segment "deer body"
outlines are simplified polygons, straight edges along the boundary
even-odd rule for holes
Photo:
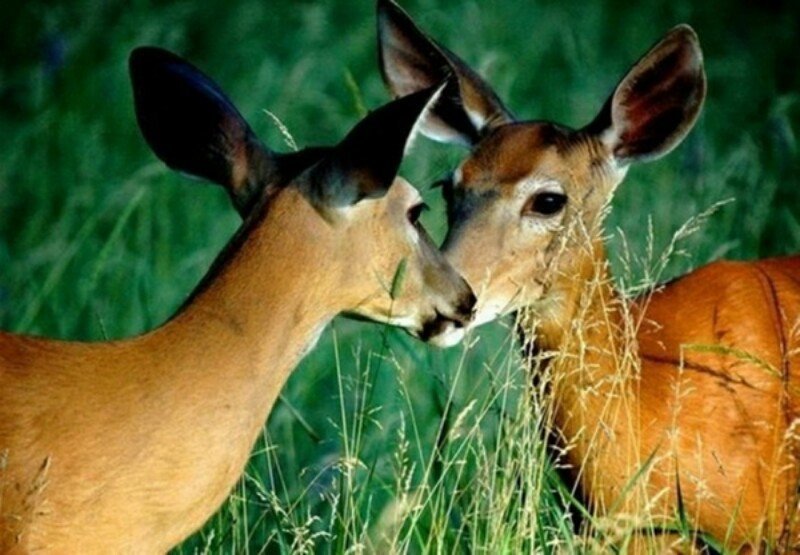
[[[607,275],[575,275],[565,287],[576,287],[575,305],[564,305],[565,313],[520,327],[539,352],[557,351],[548,364],[552,390],[552,419],[570,476],[599,514],[651,515],[650,527],[674,523],[679,512],[676,483],[680,482],[684,516],[692,525],[733,547],[777,539],[784,548],[797,545],[796,498],[798,441],[792,428],[797,412],[800,354],[795,326],[800,317],[800,257],[746,263],[724,262],[713,263],[637,299],[623,299],[615,292]],[[605,261],[586,261],[587,272],[606,267]],[[742,311],[750,315],[746,326],[742,326]]]
[[[625,74],[592,123],[578,130],[545,121],[517,121],[485,81],[454,54],[431,39],[391,0],[378,0],[378,43],[381,72],[394,96],[406,95],[449,75],[450,80],[437,106],[424,117],[421,131],[435,140],[467,145],[472,151],[443,184],[450,228],[442,250],[478,294],[475,325],[510,312],[520,312],[520,328],[534,373],[546,375],[553,431],[577,487],[598,515],[633,517],[633,530],[643,529],[642,542],[635,538],[634,552],[658,550],[665,544],[646,529],[683,521],[693,530],[709,534],[727,549],[800,549],[799,460],[800,378],[797,331],[800,321],[800,257],[743,263],[721,262],[703,267],[638,299],[622,299],[611,283],[603,246],[602,219],[615,191],[633,164],[662,157],[679,144],[695,124],[705,96],[706,82],[699,39],[686,24],[673,28]]]
[[[4,402],[0,404],[0,441],[7,453],[7,465],[2,474],[16,477],[16,482],[33,486],[16,492],[15,483],[3,483],[4,528],[15,529],[15,507],[25,511],[25,549],[58,552],[120,551],[163,552],[199,527],[222,502],[242,472],[256,437],[289,374],[335,312],[331,285],[313,269],[329,248],[298,213],[305,203],[280,196],[255,240],[269,246],[270,264],[261,267],[246,249],[236,254],[217,279],[174,319],[155,331],[135,339],[99,345],[67,343],[4,334],[0,336],[0,364]],[[251,306],[264,307],[254,315]]]
[[[246,221],[184,307],[162,327],[133,339],[101,343],[73,343],[0,333],[0,552],[155,553],[167,551],[203,524],[221,504],[241,474],[260,429],[290,373],[336,313],[351,312],[373,320],[408,327],[414,334],[434,339],[450,336],[468,320],[474,298],[465,282],[446,263],[417,222],[419,194],[396,174],[416,121],[434,95],[433,90],[379,108],[359,123],[338,146],[282,156],[266,150],[216,84],[194,67],[168,52],[147,47],[133,52],[131,67],[139,125],[155,153],[170,166],[225,185]],[[385,290],[403,260],[407,279],[397,291]]]

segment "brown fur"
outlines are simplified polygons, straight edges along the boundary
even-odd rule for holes
[[[509,114],[485,82],[446,50],[424,35],[392,0],[378,0],[379,57],[389,88],[411,91],[427,80],[449,75],[460,85],[461,97],[447,97],[436,106],[440,114],[466,113],[476,129],[469,135],[451,121],[450,133],[438,129],[429,137],[450,142],[471,137],[472,152],[454,173],[453,183],[445,190],[451,227],[443,249],[451,261],[467,278],[479,296],[476,323],[520,308],[527,353],[536,353],[552,381],[552,428],[565,448],[575,482],[599,514],[654,518],[644,527],[676,520],[679,484],[688,523],[732,547],[800,549],[797,425],[800,400],[796,329],[800,323],[800,258],[712,264],[640,299],[622,299],[611,285],[601,238],[604,211],[631,163],[663,157],[687,135],[700,113],[707,86],[698,36],[686,24],[673,28],[628,71],[593,122],[577,133],[546,122],[498,122],[495,113]],[[566,202],[550,213],[535,209],[537,198],[555,195]],[[663,537],[653,543],[636,536],[635,550],[664,547]],[[408,58],[416,59],[416,75],[403,70]]]
[[[800,257],[745,263],[719,262],[700,269],[648,295],[628,301],[619,298],[609,284],[604,261],[586,262],[585,272],[561,278],[575,288],[574,302],[565,308],[564,325],[543,321],[522,328],[539,349],[558,349],[549,367],[553,384],[553,424],[569,447],[565,456],[583,493],[600,514],[650,515],[653,520],[642,524],[658,526],[676,522],[678,512],[676,483],[680,483],[686,518],[689,524],[734,548],[765,543],[786,551],[798,547],[797,511],[798,441],[792,426],[800,393],[797,389],[798,341],[796,329],[800,315]]]
[[[461,279],[437,260],[429,246],[413,247],[406,237],[409,225],[404,214],[417,195],[408,184],[399,179],[381,199],[363,201],[349,210],[350,225],[333,225],[322,218],[298,189],[289,186],[255,212],[214,274],[180,313],[161,328],[134,339],[105,343],[72,343],[0,333],[0,552],[109,553],[152,553],[166,551],[199,527],[221,504],[240,475],[259,431],[285,380],[327,322],[338,312],[348,309],[384,321],[393,306],[393,317],[408,318],[409,325],[435,310],[424,290],[453,295],[452,305],[439,308],[447,313],[469,293]],[[392,300],[383,284],[390,282],[400,260],[409,259],[406,287]]]
[[[163,552],[201,525],[221,503],[240,474],[265,416],[315,331],[331,317],[341,299],[332,282],[306,272],[322,256],[327,245],[311,234],[314,228],[292,213],[303,207],[288,195],[273,207],[264,227],[226,264],[218,277],[184,311],[160,329],[131,340],[102,344],[69,343],[4,334],[0,335],[0,442],[8,460],[2,474],[2,503],[0,537],[2,550],[65,552]],[[259,242],[267,251],[261,256],[253,256]]]
[[[543,123],[528,123],[492,131],[462,166],[460,190],[498,192],[465,220],[455,222],[444,251],[479,293],[479,308],[500,297],[507,309],[526,306],[521,331],[539,352],[554,351],[548,370],[552,380],[553,426],[567,450],[566,459],[585,498],[600,515],[650,515],[644,526],[663,526],[677,522],[677,486],[680,482],[686,518],[692,526],[734,547],[768,545],[786,550],[800,547],[797,506],[798,462],[797,420],[800,401],[797,328],[800,324],[800,257],[745,263],[721,262],[707,266],[641,298],[624,300],[611,287],[599,231],[604,204],[619,177],[602,156],[604,145],[581,133],[562,135],[553,143],[531,138],[554,135]],[[515,175],[558,181],[571,201],[554,232],[526,239],[512,221],[498,221],[517,213],[501,206],[514,203]]]
[[[347,312],[429,335],[432,340],[461,338],[475,297],[408,213],[421,202],[415,189],[396,175],[415,123],[437,93],[433,89],[385,105],[364,118],[336,147],[311,149],[292,155],[274,155],[259,143],[239,113],[214,82],[173,53],[146,46],[132,52],[130,64],[139,124],[154,152],[170,166],[220,183],[247,220],[184,306],[162,327],[133,339],[102,343],[74,343],[0,333],[0,552],[103,553],[164,553],[198,528],[219,507],[242,472],[255,439],[291,371],[337,313]],[[401,265],[406,269],[401,285],[391,285]]]

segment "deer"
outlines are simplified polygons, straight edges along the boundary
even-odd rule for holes
[[[448,49],[429,36],[392,0],[377,0],[378,58],[382,76],[394,98],[412,94],[443,79],[449,80],[436,104],[423,118],[420,132],[435,141],[464,145],[470,152],[442,184],[450,226],[442,250],[479,296],[472,327],[514,312],[527,366],[536,377],[547,378],[547,398],[552,430],[544,438],[566,471],[565,480],[599,518],[630,516],[648,519],[627,545],[634,552],[700,549],[709,537],[729,551],[800,550],[800,510],[798,506],[800,399],[800,256],[744,261],[716,261],[630,299],[613,286],[601,226],[615,191],[632,165],[662,158],[680,143],[691,130],[701,110],[707,86],[699,38],[685,23],[672,28],[629,69],[592,121],[578,130],[547,121],[518,121],[484,78]],[[691,525],[691,533],[675,534],[674,524],[681,519]]]
[[[219,507],[241,475],[255,441],[285,381],[333,317],[341,313],[407,329],[414,336],[444,345],[459,340],[471,316],[475,298],[465,280],[447,263],[418,221],[423,206],[419,192],[396,173],[422,116],[440,92],[436,86],[382,106],[366,116],[336,145],[280,155],[264,146],[219,86],[192,64],[169,52],[152,46],[134,49],[129,61],[138,125],[154,153],[170,168],[223,186],[245,221],[183,306],[165,324],[137,337],[107,342],[71,342],[0,332],[0,552],[109,553],[154,553],[167,551],[200,527]]]

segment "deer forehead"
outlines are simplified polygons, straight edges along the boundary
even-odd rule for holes
[[[575,193],[584,187],[592,187],[600,181],[619,181],[624,175],[625,167],[617,167],[608,150],[599,139],[577,132],[572,132],[552,124],[534,122],[506,125],[493,132],[478,145],[472,155],[463,162],[454,173],[453,181],[456,185],[478,193],[491,191],[503,198],[512,198],[524,192],[530,193],[537,183],[558,182],[561,186],[561,192]]]
[[[582,142],[577,135],[554,124],[535,122],[528,122],[504,125],[493,131],[479,143],[470,157],[463,162],[454,175],[455,184],[478,191],[491,189],[503,196],[514,195],[520,183],[542,176],[559,179],[569,177],[577,170],[591,167],[593,149],[580,147]]]
[[[394,216],[404,216],[409,207],[421,202],[421,194],[403,178],[397,177],[393,183],[383,195],[373,198],[363,199],[351,207],[348,212],[354,218],[382,219],[386,217],[394,219]]]

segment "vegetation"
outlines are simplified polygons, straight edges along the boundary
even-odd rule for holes
[[[127,75],[127,54],[137,45],[156,44],[186,56],[224,86],[268,146],[290,151],[282,125],[300,146],[335,142],[366,110],[388,100],[376,69],[374,3],[359,1],[206,0],[169,2],[149,0],[60,0],[0,4],[0,197],[0,329],[74,340],[114,339],[140,333],[165,321],[188,295],[240,223],[222,190],[174,175],[151,156],[136,127]],[[621,532],[619,523],[598,523],[596,537],[575,536],[570,515],[582,512],[547,462],[542,440],[546,417],[520,360],[511,320],[483,327],[461,347],[443,351],[422,345],[400,331],[338,318],[291,378],[256,447],[245,477],[220,512],[179,552],[508,552],[588,549]],[[628,66],[670,27],[685,20],[697,29],[706,57],[710,89],[703,116],[687,142],[665,160],[633,169],[616,198],[607,225],[618,284],[632,292],[720,257],[745,259],[798,252],[800,243],[800,161],[796,136],[800,127],[800,11],[795,3],[672,0],[561,2],[410,0],[403,4],[430,32],[485,74],[518,117],[548,119],[577,127],[589,121]],[[463,151],[419,140],[402,173],[421,188],[432,209],[422,219],[435,237],[443,237],[445,229],[441,198],[429,185],[456,165]],[[688,234],[681,225],[714,206],[715,210]]]

